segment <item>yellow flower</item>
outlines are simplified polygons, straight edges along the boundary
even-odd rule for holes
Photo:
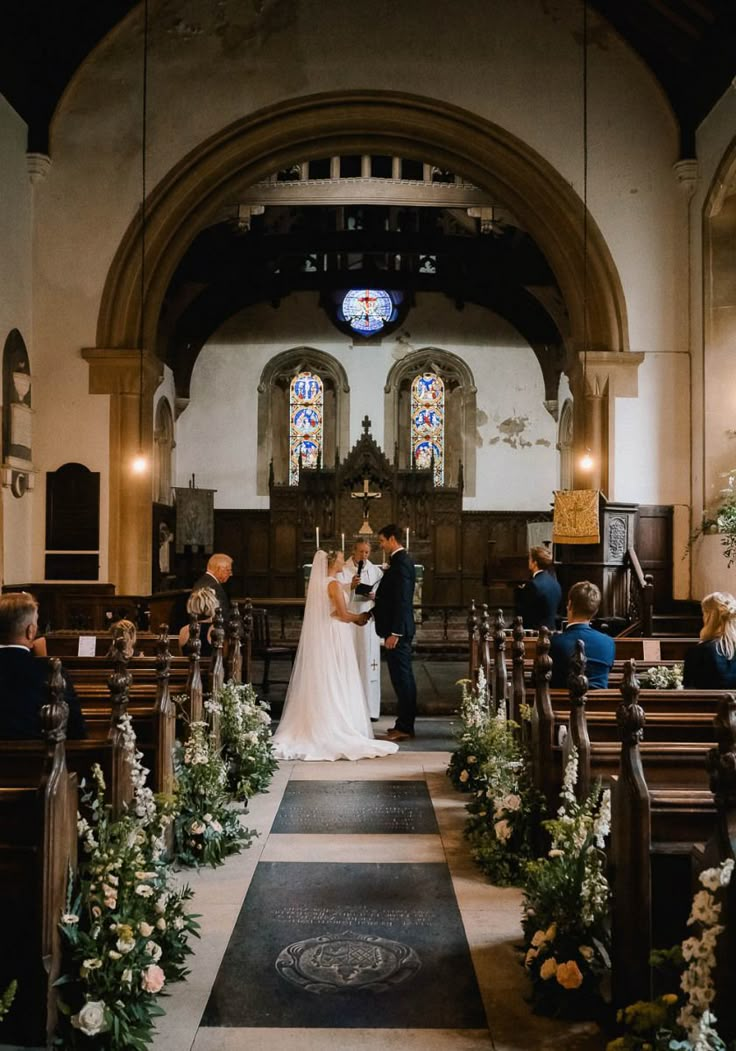
[[[623,1037],[619,1037],[608,1043],[606,1047],[606,1051],[625,1051],[625,1042]]]
[[[557,971],[557,962],[554,957],[550,957],[545,960],[540,969],[540,975],[543,980],[547,980],[553,977]]]
[[[590,962],[594,956],[594,950],[591,946],[585,945],[578,946],[578,950],[580,954],[586,962]]]
[[[459,776],[459,780],[464,783],[468,781],[470,776],[468,771],[465,769],[461,771]]]
[[[542,930],[537,930],[531,940],[531,945],[536,948],[540,946],[545,940],[545,934]]]
[[[524,964],[527,969],[530,968],[531,964],[538,954],[538,949],[534,948],[530,948],[527,952],[525,959],[525,964]]]
[[[556,977],[559,984],[564,988],[570,990],[579,988],[583,981],[583,976],[577,964],[573,959],[564,963],[559,964],[556,971]]]
[[[552,923],[544,934],[544,941],[551,943],[555,939],[557,932],[557,928],[556,923]]]
[[[662,995],[661,999],[663,1003],[667,1005],[671,1005],[677,1002],[678,998],[676,994],[672,993]]]

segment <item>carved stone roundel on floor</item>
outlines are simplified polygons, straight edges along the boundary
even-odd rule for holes
[[[376,936],[345,931],[339,934],[327,934],[291,944],[280,953],[275,963],[276,969],[281,976],[308,992],[322,994],[339,992],[343,990],[369,989],[374,992],[384,992],[412,977],[420,970],[421,962],[415,951],[406,944]]]

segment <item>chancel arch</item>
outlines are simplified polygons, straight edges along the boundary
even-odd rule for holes
[[[269,474],[272,469],[275,484],[289,485],[290,420],[291,415],[290,398],[292,382],[299,373],[310,373],[318,377],[322,384],[322,405],[320,462],[325,465],[333,465],[337,453],[347,454],[349,446],[349,431],[350,389],[346,371],[340,362],[332,356],[315,348],[301,346],[284,352],[270,359],[262,372],[258,388],[258,449],[257,490],[259,495],[267,495],[269,491]]]
[[[388,374],[384,390],[385,404],[385,448],[390,452],[396,449],[398,453],[398,466],[404,470],[412,465],[412,433],[411,422],[412,386],[415,380],[424,374],[434,374],[442,380],[444,387],[444,485],[455,487],[458,483],[460,462],[463,466],[464,495],[474,496],[476,481],[476,386],[472,372],[467,363],[454,353],[435,347],[428,347],[407,355],[394,365]]]
[[[568,181],[532,148],[506,130],[470,112],[435,99],[392,92],[354,91],[327,93],[288,100],[237,121],[197,147],[175,166],[148,196],[145,259],[141,258],[138,222],[133,220],[117,251],[107,276],[99,311],[95,354],[136,345],[142,329],[144,345],[163,356],[161,317],[163,300],[194,235],[212,224],[253,185],[290,165],[342,154],[379,155],[412,159],[454,172],[507,207],[534,240],[555,277],[563,301],[566,324],[562,337],[573,355],[583,346],[583,314],[587,318],[588,349],[617,353],[628,350],[626,310],[620,279],[605,241],[591,216],[583,245],[580,200]],[[258,495],[265,495],[272,449],[258,448]],[[125,478],[121,486],[110,488],[110,522],[114,522],[128,498]],[[142,568],[151,544],[141,529],[132,560]],[[110,569],[122,587],[138,592],[144,580],[125,580],[113,554]],[[110,457],[115,463],[123,457],[118,433],[110,428]],[[335,447],[347,448],[347,428],[344,434],[336,403]],[[272,405],[259,408],[259,433],[268,445],[267,422]],[[466,493],[474,492],[472,455],[467,461]],[[141,266],[146,283],[141,295]],[[325,457],[330,456],[326,435]],[[583,297],[583,271],[587,276]]]

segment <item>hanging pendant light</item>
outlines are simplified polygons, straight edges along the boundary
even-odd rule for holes
[[[147,147],[147,100],[148,78],[148,31],[149,23],[148,0],[144,0],[143,7],[144,20],[143,31],[142,105],[141,166],[140,246],[140,309],[138,345],[139,353],[139,391],[138,450],[132,462],[132,472],[138,475],[143,475],[148,471],[149,463],[143,447],[144,366],[144,327],[145,281],[146,217],[146,169]]]
[[[587,360],[589,345],[588,289],[589,263],[588,238],[588,17],[587,0],[582,0],[583,29],[582,34],[582,102],[583,186],[583,353],[582,400],[583,444],[585,450],[579,462],[580,469],[585,472],[591,472],[595,462],[590,450],[588,435],[588,416],[586,400],[587,388]]]

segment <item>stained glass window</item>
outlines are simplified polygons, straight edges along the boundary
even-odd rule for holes
[[[436,485],[444,485],[445,386],[441,377],[435,373],[428,372],[415,377],[411,389],[411,447],[415,465],[419,468],[430,468],[434,460],[434,481]]]
[[[295,375],[290,384],[290,442],[289,465],[289,485],[298,485],[300,462],[306,467],[315,468],[321,465],[323,445],[323,400],[324,390],[322,380],[311,372],[305,371]]]
[[[382,330],[385,324],[393,319],[395,308],[391,297],[385,290],[355,289],[347,292],[341,304],[342,312],[345,320],[354,331],[362,335],[371,335]]]

